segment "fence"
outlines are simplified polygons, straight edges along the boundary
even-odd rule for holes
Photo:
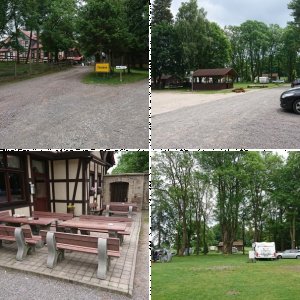
[[[26,64],[24,63],[17,64],[15,61],[0,61],[0,82],[18,78],[22,78],[44,73],[57,71],[62,70],[68,68],[72,66],[72,62],[68,61],[63,61],[56,63],[34,63],[30,62]]]

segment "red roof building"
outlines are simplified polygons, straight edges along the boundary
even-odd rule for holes
[[[234,79],[238,76],[235,70],[231,68],[221,68],[217,69],[202,69],[196,70],[193,74],[193,89],[196,90],[215,90],[228,89],[233,88],[233,83]]]

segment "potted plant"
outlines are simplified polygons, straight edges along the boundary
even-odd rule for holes
[[[70,203],[67,205],[67,213],[72,213],[74,217],[75,208],[75,205]]]

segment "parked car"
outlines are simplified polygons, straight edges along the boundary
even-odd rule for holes
[[[286,259],[290,258],[295,259],[300,259],[300,250],[296,249],[288,249],[290,250],[286,250],[282,252],[278,252],[277,255],[277,259],[288,258]]]
[[[300,87],[296,87],[288,90],[282,93],[280,97],[280,106],[285,109],[292,110],[297,114],[300,114]]]
[[[293,82],[292,80],[291,86],[292,88],[296,86],[299,86],[300,84],[300,79],[298,78],[297,80],[296,78]]]

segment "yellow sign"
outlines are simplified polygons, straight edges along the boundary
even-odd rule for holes
[[[109,73],[110,71],[110,64],[108,63],[97,63],[95,67],[95,72],[104,73]]]

